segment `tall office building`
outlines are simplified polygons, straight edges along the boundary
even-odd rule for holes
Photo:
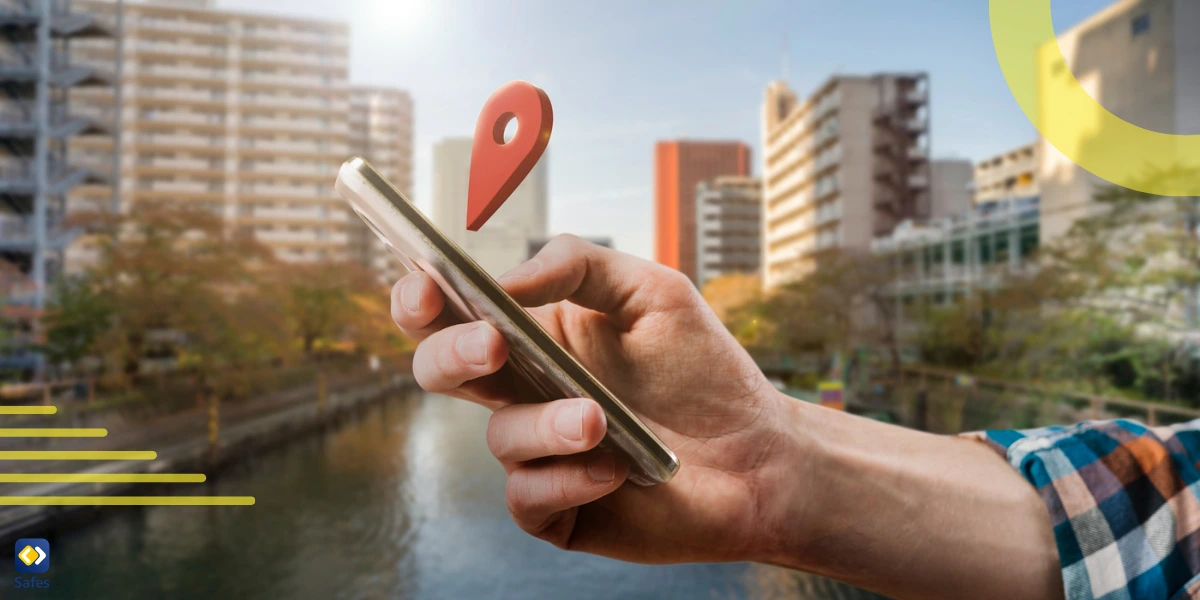
[[[1108,111],[1138,127],[1169,134],[1200,134],[1200,36],[1200,4],[1191,0],[1119,0],[1057,37],[1057,43],[1070,70],[1053,67],[1054,76],[1063,77],[1073,74],[1089,95]],[[1037,148],[1039,168],[1037,174],[1042,200],[1041,238],[1047,244],[1067,232],[1076,220],[1087,216],[1099,207],[1092,197],[1097,190],[1111,185],[1076,165],[1045,139],[1040,137]]]
[[[124,105],[119,119],[121,143],[120,211],[143,201],[187,202],[211,211],[253,235],[286,261],[369,260],[365,253],[362,223],[333,192],[332,184],[341,163],[355,151],[371,154],[403,185],[411,181],[410,158],[411,108],[403,94],[368,89],[353,95],[348,82],[348,28],[344,23],[217,10],[211,0],[167,1],[126,2],[122,50],[124,75],[119,90]],[[72,145],[73,156],[87,161],[113,155],[113,141],[87,138]],[[71,197],[72,207],[104,207],[112,195],[107,186],[82,186]],[[76,105],[92,111],[112,110],[113,93],[81,91],[72,98]],[[85,62],[112,63],[113,45],[76,45],[75,59]],[[100,14],[112,14],[117,7],[111,2],[93,0],[76,3]],[[87,246],[78,248],[79,259],[86,260]],[[366,111],[351,122],[354,109]],[[366,100],[353,106],[352,96]]]
[[[834,76],[802,101],[780,80],[767,86],[762,116],[764,201],[763,282],[768,289],[800,278],[813,271],[824,252],[836,248],[869,249],[872,238],[886,234],[905,219],[932,217],[935,206],[931,198],[929,149],[928,78],[926,74],[882,74],[871,76]]]
[[[469,254],[490,274],[496,277],[526,260],[529,241],[546,237],[548,216],[548,153],[544,154],[525,179],[479,231],[466,230],[466,215],[472,140],[468,138],[448,138],[435,143],[433,150],[433,197],[432,218],[436,225]]]
[[[413,170],[412,156],[413,140],[413,106],[411,96],[405,91],[387,88],[350,86],[350,152],[365,158],[405,195],[412,200]],[[364,225],[355,232],[357,239],[351,248],[357,260],[367,265],[386,281],[394,281],[402,274],[398,262],[372,232]]]
[[[736,141],[713,141],[679,140],[657,142],[655,153],[655,192],[656,196],[655,257],[658,262],[681,271],[695,282],[697,273],[696,256],[696,212],[695,201],[697,184],[723,175],[750,176],[750,149],[746,144]]]
[[[696,284],[701,290],[710,279],[733,273],[758,273],[760,267],[762,231],[762,185],[758,178],[721,175],[711,181],[701,182],[696,190]]]

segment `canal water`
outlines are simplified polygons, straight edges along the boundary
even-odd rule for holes
[[[178,492],[256,496],[254,507],[157,507],[113,510],[79,527],[52,536],[51,593],[26,592],[52,598],[192,599],[477,598],[597,599],[606,598],[683,598],[694,599],[784,598],[856,600],[874,597],[826,580],[750,564],[645,566],[563,551],[524,534],[510,521],[504,505],[504,472],[487,452],[484,440],[488,411],[468,403],[439,396],[415,394],[364,411],[329,431],[251,459],[200,486],[180,486]]]

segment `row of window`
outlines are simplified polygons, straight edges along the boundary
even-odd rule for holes
[[[150,28],[169,28],[210,33],[229,33],[239,29],[232,21],[224,21],[190,20],[181,15],[170,18],[146,15],[140,15],[136,21],[139,26]],[[303,35],[322,40],[332,40],[331,31],[325,28],[306,28],[283,26],[273,26],[267,27],[254,23],[245,23],[240,25],[240,30],[247,34],[264,34]]]
[[[137,189],[148,190],[165,190],[169,188],[185,188],[195,191],[222,192],[225,190],[225,181],[208,181],[168,176],[159,177],[151,176],[137,177],[136,184]],[[285,190],[290,193],[303,195],[308,192],[321,196],[328,195],[331,187],[329,183],[309,183],[292,181],[285,183],[280,182],[260,183],[239,183],[238,192],[264,194],[281,193]]]
[[[990,234],[977,237],[973,241],[974,250],[980,264],[986,265],[1007,263],[1013,250],[1018,251],[1018,256],[1028,256],[1037,250],[1039,243],[1039,230],[1037,224],[1029,224],[1018,228],[1014,247],[1010,229],[999,230]],[[945,263],[947,246],[943,244],[934,244],[921,249],[902,252],[896,259],[904,270],[911,270],[917,267],[919,259],[924,270],[932,270]],[[967,240],[955,239],[948,244],[950,264],[960,266],[968,263],[967,253],[969,246]]]
[[[233,69],[185,60],[176,60],[168,62],[147,60],[140,63],[140,69],[148,72],[169,75],[211,77],[223,78],[237,70]],[[333,83],[333,76],[327,73],[314,74],[308,72],[283,69],[256,69],[249,68],[239,70],[243,78],[252,81],[258,80],[275,81],[296,81],[312,83],[318,83],[326,85]]]
[[[285,136],[269,135],[239,136],[240,147],[248,148],[265,147],[291,147],[298,150],[324,152],[333,150],[329,140],[323,137]],[[224,146],[225,135],[221,134],[200,135],[192,133],[187,128],[180,128],[170,132],[144,132],[138,134],[136,140],[142,143],[180,144],[210,146]]]

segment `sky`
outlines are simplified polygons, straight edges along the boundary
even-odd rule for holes
[[[786,38],[787,82],[803,97],[833,74],[867,74],[884,71],[928,71],[933,156],[978,160],[1033,140],[1037,136],[1009,93],[994,57],[985,0],[805,0],[705,2],[598,0],[216,0],[219,8],[338,20],[350,24],[350,83],[406,88],[415,99],[414,200],[427,212],[431,204],[432,144],[445,137],[471,135],[482,103],[501,85],[516,78],[530,81],[547,91],[554,108],[554,127],[548,150],[551,233],[612,237],[618,250],[653,258],[653,146],[661,139],[734,139],[746,142],[760,160],[760,107],[766,83],[783,76]],[[1051,0],[1056,28],[1061,31],[1109,4],[1111,0]]]

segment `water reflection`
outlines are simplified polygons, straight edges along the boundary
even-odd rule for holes
[[[73,598],[93,597],[206,599],[215,598],[667,598],[868,598],[865,594],[822,580],[744,564],[660,566],[634,565],[560,550],[524,534],[509,519],[504,506],[504,472],[487,452],[483,434],[489,413],[479,407],[442,397],[415,395],[363,413],[330,432],[258,457],[202,486],[179,486],[177,493],[252,494],[258,499],[255,507],[156,507],[113,511],[93,523],[53,537],[54,559],[52,597]]]

